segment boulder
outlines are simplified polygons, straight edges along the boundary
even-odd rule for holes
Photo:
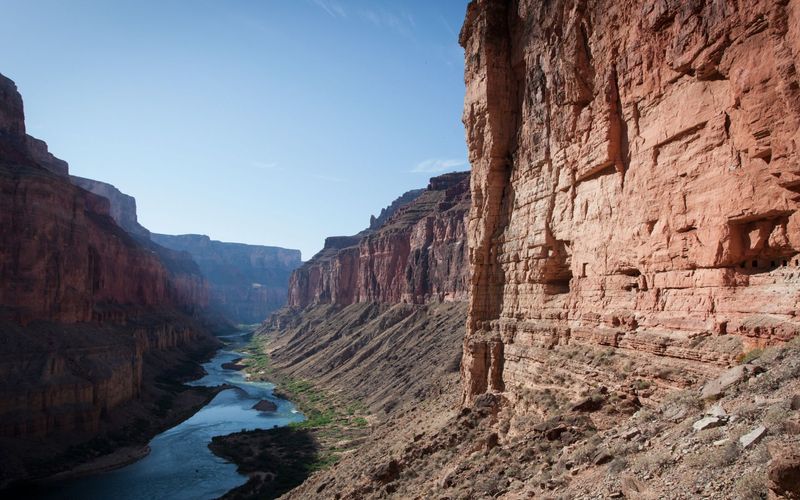
[[[767,485],[771,494],[779,498],[793,499],[800,499],[800,448],[796,445],[791,447],[771,447],[770,451],[773,457],[768,464],[768,469],[767,473],[768,483]]]
[[[700,392],[703,399],[716,399],[724,395],[726,390],[732,386],[749,378],[750,376],[763,370],[762,368],[747,364],[733,367],[723,372],[719,376],[705,384]]]
[[[739,442],[743,449],[746,449],[754,444],[758,442],[763,438],[766,433],[766,426],[760,425],[754,429],[750,432],[744,435],[739,438]]]
[[[701,419],[697,421],[693,424],[693,429],[696,431],[700,431],[704,430],[723,426],[727,423],[726,419],[718,417],[713,416],[709,416]]]
[[[277,405],[269,400],[261,400],[252,407],[252,408],[262,412],[275,412],[277,409]]]

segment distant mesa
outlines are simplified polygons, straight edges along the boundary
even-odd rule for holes
[[[210,306],[237,324],[250,324],[259,323],[285,304],[288,291],[289,277],[294,270],[301,265],[301,254],[299,250],[268,246],[251,245],[216,241],[204,235],[190,234],[176,236],[152,233],[151,237],[156,243],[176,251],[187,252],[198,265],[202,274],[210,281]]]

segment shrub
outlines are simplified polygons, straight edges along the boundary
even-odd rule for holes
[[[734,489],[736,493],[736,498],[740,500],[759,500],[767,498],[767,490],[765,478],[765,474],[762,472],[750,472],[743,475],[735,484]]]
[[[745,351],[736,357],[738,364],[744,364],[759,358],[763,353],[763,349],[757,348],[749,351],[745,353]]]

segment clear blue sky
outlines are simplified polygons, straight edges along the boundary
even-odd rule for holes
[[[464,132],[460,121],[463,98],[463,52],[456,41],[468,0],[125,0],[3,0],[0,21],[0,72],[14,80],[24,97],[29,134],[47,141],[53,154],[69,162],[72,174],[108,181],[137,199],[140,221],[152,231],[176,234],[201,232],[219,240],[300,248],[305,260],[321,248],[325,235],[353,234],[368,225],[369,217],[406,190],[426,186],[428,178],[440,171],[468,170]]]

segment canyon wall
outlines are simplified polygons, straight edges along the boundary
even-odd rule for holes
[[[150,238],[150,232],[138,222],[138,218],[135,198],[122,192],[114,186],[104,182],[72,175],[70,175],[70,181],[75,185],[104,198],[109,200],[109,213],[118,225],[132,235],[138,237],[148,239]]]
[[[433,178],[425,191],[405,195],[387,210],[394,212],[380,225],[373,220],[370,228],[355,236],[326,238],[324,249],[292,274],[289,290],[289,307],[302,308],[311,304],[328,303],[343,305],[368,302],[421,304],[430,300],[447,301],[465,301],[468,291],[466,257],[465,218],[469,208],[469,173],[452,173]]]
[[[72,184],[107,200],[109,204],[109,214],[119,227],[125,230],[139,245],[157,255],[168,275],[167,283],[172,297],[188,312],[196,315],[201,313],[208,319],[213,315],[209,309],[210,291],[209,284],[198,265],[187,252],[171,249],[153,242],[150,231],[138,222],[135,198],[122,192],[113,185],[100,181],[69,175]],[[221,325],[227,320],[223,318],[214,318]]]
[[[288,306],[275,314],[257,331],[270,355],[271,366],[283,375],[308,380],[322,388],[363,404],[379,415],[389,414],[408,403],[418,403],[428,398],[436,399],[457,388],[466,310],[467,277],[465,227],[469,204],[469,173],[444,174],[431,179],[427,189],[411,191],[401,196],[370,221],[370,227],[355,236],[326,238],[325,248],[293,273],[290,283]]]
[[[240,324],[254,324],[265,320],[269,314],[285,305],[290,274],[301,264],[301,255],[299,250],[287,249],[276,247],[223,242],[212,240],[207,236],[190,234],[176,236],[153,233],[151,237],[158,244],[175,251],[188,253],[197,263],[200,270],[209,282],[210,292],[210,307],[230,320]]]
[[[800,4],[795,1],[767,2],[639,0],[585,2],[475,0],[470,4],[459,41],[465,50],[466,97],[463,117],[472,167],[472,206],[469,217],[470,308],[463,363],[464,399],[489,391],[507,391],[509,398],[539,383],[547,370],[565,370],[603,383],[615,370],[588,372],[584,363],[566,357],[578,348],[603,349],[633,364],[628,381],[638,377],[656,385],[639,396],[689,384],[731,363],[740,352],[789,340],[800,330],[796,315],[800,296],[800,238],[798,145],[800,116],[800,84],[796,69],[800,52]]]
[[[109,201],[70,183],[66,163],[52,156],[43,142],[26,136],[22,100],[13,82],[0,75],[0,327],[3,349],[0,359],[0,436],[3,449],[14,439],[48,439],[54,454],[63,439],[90,439],[112,411],[124,402],[137,400],[142,391],[143,369],[149,353],[204,350],[216,345],[196,319],[206,304],[205,285],[198,273],[179,258],[161,255],[115,223]],[[2,471],[0,484],[9,479],[8,471]]]

